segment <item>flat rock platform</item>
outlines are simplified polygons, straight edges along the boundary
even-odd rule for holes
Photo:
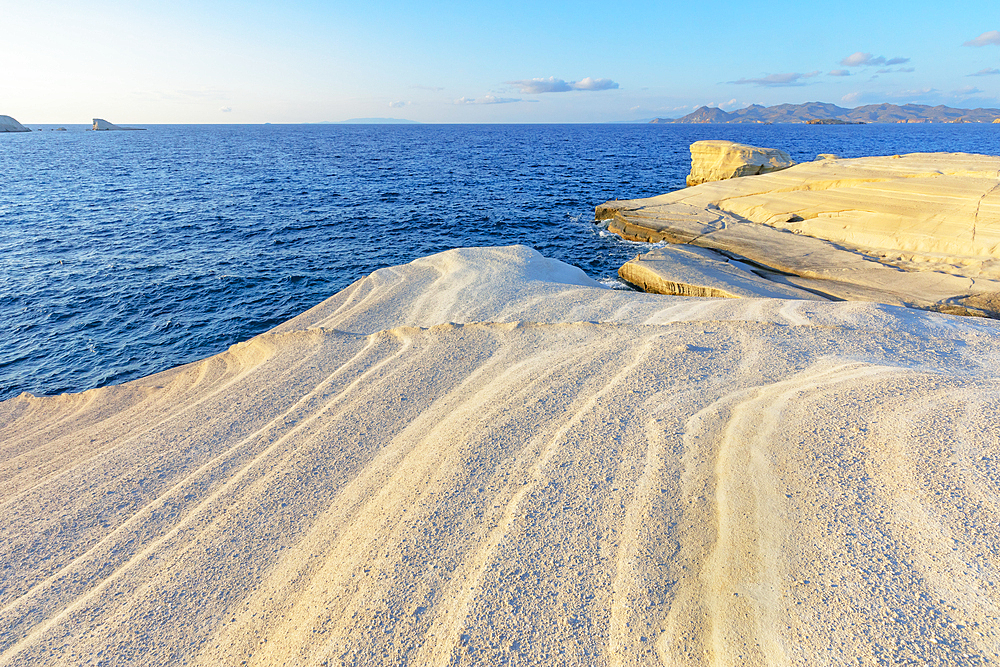
[[[1000,161],[1000,157],[966,154],[936,153],[851,159],[823,159],[771,173],[703,184],[647,199],[611,201],[596,207],[596,219],[606,222],[608,230],[631,240],[693,245],[750,263],[784,283],[833,299],[868,300],[959,314],[1000,316]]]

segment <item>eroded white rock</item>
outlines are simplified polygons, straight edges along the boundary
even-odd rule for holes
[[[609,220],[607,229],[628,239],[691,244],[744,258],[783,275],[785,283],[840,299],[867,300],[952,312],[1000,317],[1000,156],[937,153],[846,159],[822,159],[758,177],[708,183],[647,199],[618,201],[597,207],[596,218]]]
[[[784,169],[795,164],[786,152],[778,149],[758,147],[722,140],[705,140],[691,144],[690,149],[692,160],[691,172],[686,180],[688,186],[745,176],[767,173]]]

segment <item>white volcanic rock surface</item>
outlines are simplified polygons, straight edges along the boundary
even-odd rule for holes
[[[1000,330],[997,322],[857,302],[669,297],[603,288],[579,271],[522,247],[454,250],[374,273],[291,321],[216,356],[119,386],[42,398],[23,395],[0,404],[0,665],[130,664],[151,665],[449,664],[692,665],[859,663],[983,664],[1000,660]]]
[[[773,275],[770,279],[762,277],[750,266],[710,250],[691,245],[670,244],[655,247],[648,252],[640,254],[621,267],[618,273],[623,280],[645,292],[668,295],[708,297],[713,298],[786,298],[816,300],[827,300],[801,288],[792,287],[784,281],[778,283]]]
[[[598,217],[610,218],[609,228],[632,238],[650,232],[650,237],[695,245],[740,256],[767,267],[796,276],[788,279],[811,290],[818,287],[816,280],[827,281],[821,291],[837,298],[862,298],[889,303],[943,309],[1000,292],[1000,157],[968,154],[938,153],[850,159],[823,159],[767,174],[705,184],[646,199],[609,202],[598,207]],[[983,311],[996,316],[1000,310],[987,308]]]
[[[751,175],[763,174],[787,168],[795,164],[786,151],[778,149],[758,147],[722,140],[704,140],[691,143],[690,148],[692,165],[691,171],[686,180],[688,186]]]

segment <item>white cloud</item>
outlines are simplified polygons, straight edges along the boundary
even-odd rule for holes
[[[525,80],[506,81],[505,83],[516,86],[522,94],[538,94],[560,92],[566,92],[574,90],[595,91],[617,89],[619,84],[609,79],[598,79],[587,77],[577,82],[569,82],[553,77],[546,78],[537,78]]]
[[[460,105],[467,104],[485,105],[488,104],[501,104],[518,102],[522,101],[517,98],[502,98],[491,95],[486,95],[479,98],[469,98],[463,97],[453,102]]]
[[[916,98],[931,95],[937,96],[939,92],[938,90],[930,87],[925,87],[927,88],[896,91],[885,93],[886,96],[898,99],[907,98]]]
[[[1000,69],[994,68],[986,68],[974,73],[966,76],[983,76],[1000,75]]]
[[[911,73],[915,71],[915,68],[911,67],[906,68],[899,68],[893,69],[889,68],[885,68],[877,70],[877,74],[894,73]]]
[[[872,53],[856,52],[850,55],[841,60],[839,64],[851,67],[855,67],[868,64],[873,57]]]
[[[967,96],[975,94],[985,92],[974,86],[966,86],[953,92],[954,95],[963,96]]]
[[[815,77],[822,72],[816,71],[807,73],[790,73],[774,74],[759,78],[748,79],[744,78],[734,81],[727,82],[731,84],[744,85],[749,84],[768,87],[797,86],[807,85],[800,79]]]
[[[862,103],[881,103],[889,100],[898,101],[902,103],[928,103],[935,102],[940,103],[942,97],[939,90],[929,87],[919,89],[902,90],[878,92],[855,92],[847,94],[841,98],[843,102],[855,104]]]
[[[411,102],[407,101],[393,101],[395,102],[390,102],[388,106],[391,108],[402,108],[411,104]]]
[[[906,57],[895,57],[887,59],[883,56],[875,57],[872,53],[860,52],[856,52],[841,60],[839,64],[849,67],[874,66],[888,66],[902,64],[909,62],[910,58]]]
[[[828,73],[828,75],[833,76],[839,77],[850,76],[850,72],[845,69],[836,69],[838,70],[833,70]]]
[[[228,106],[225,106],[220,109],[221,112],[226,113],[230,113],[232,110],[232,108]]]
[[[620,86],[615,82],[609,79],[595,79],[591,77],[587,77],[577,82],[569,84],[573,89],[578,90],[598,91],[603,90],[616,89]]]
[[[985,32],[976,38],[963,43],[963,46],[979,47],[989,45],[1000,45],[1000,31],[993,30]]]

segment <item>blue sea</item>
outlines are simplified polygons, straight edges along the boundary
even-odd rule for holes
[[[819,152],[851,157],[924,151],[955,151],[1000,154],[1000,125],[607,125],[333,125],[149,126],[142,132],[94,132],[72,125],[65,133],[29,124],[37,132],[0,135],[0,401],[27,391],[40,396],[119,383],[218,353],[305,310],[376,269],[455,247],[523,243],[607,282],[640,247],[603,232],[594,224],[593,207],[609,199],[645,197],[682,188],[689,168],[689,143],[702,139],[725,139],[784,149],[797,161],[813,160]]]

